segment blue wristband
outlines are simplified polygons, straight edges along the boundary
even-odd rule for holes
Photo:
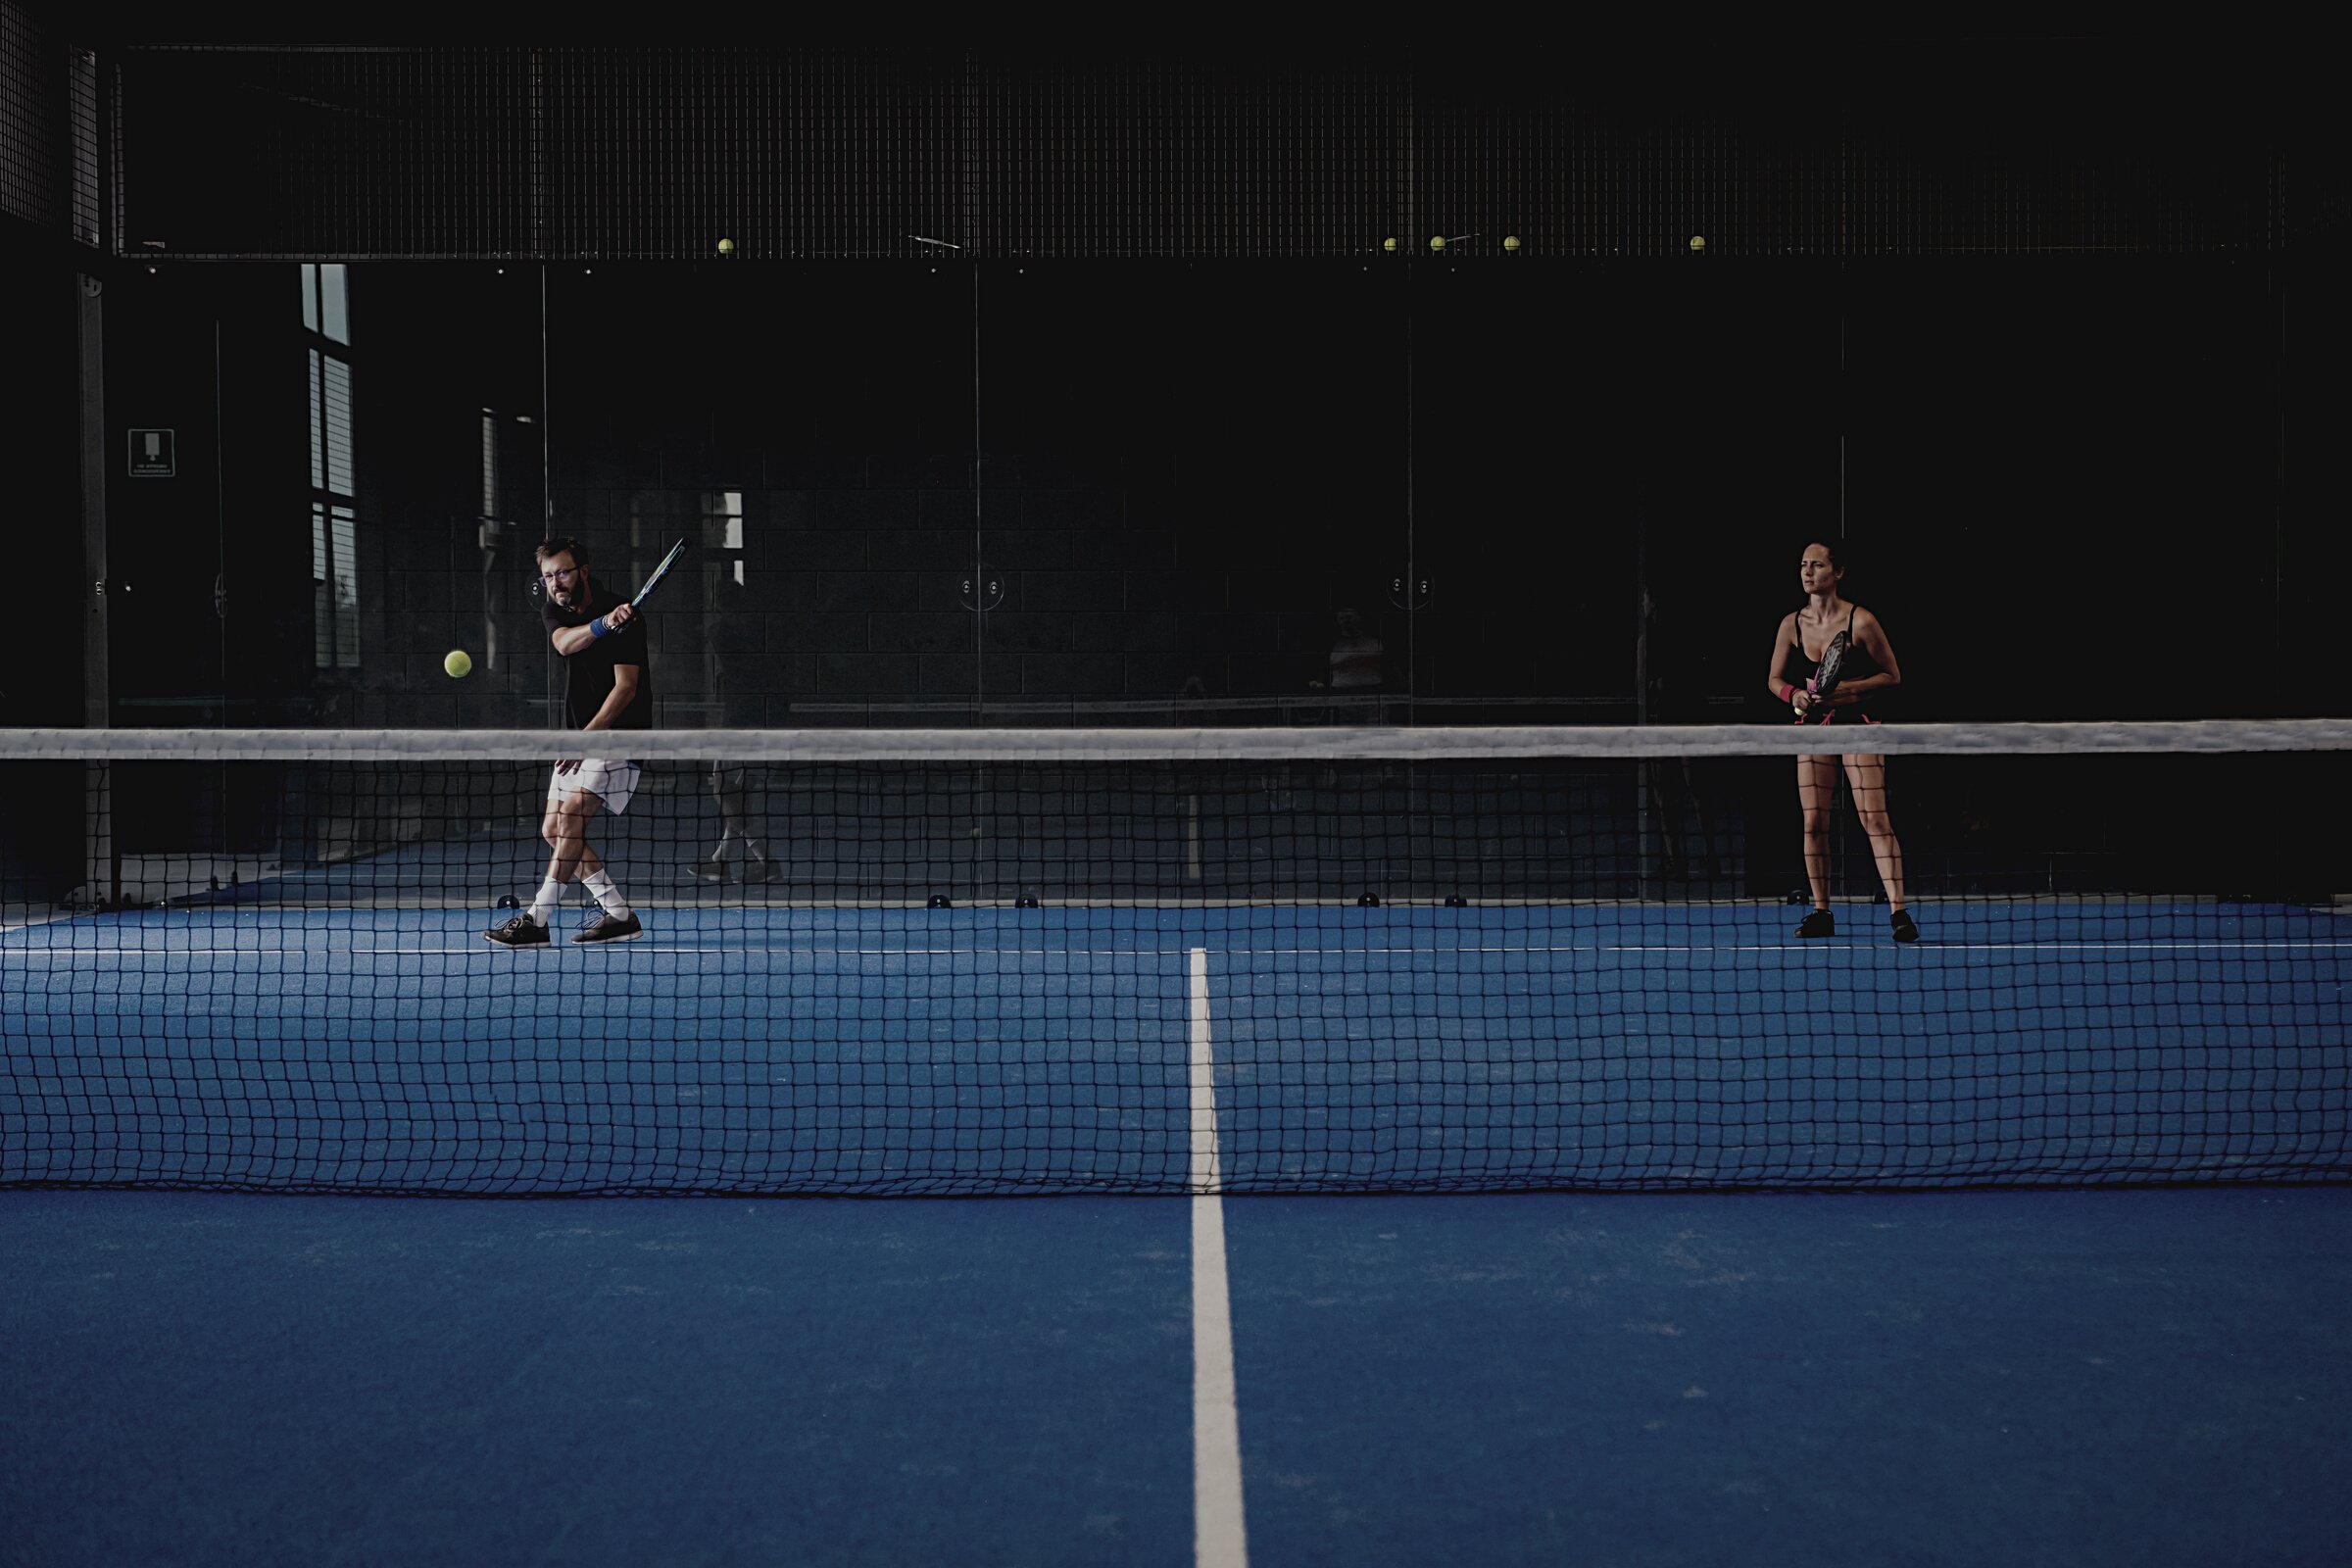
[[[612,629],[607,625],[605,617],[601,615],[587,625],[594,639],[601,639],[610,634]]]

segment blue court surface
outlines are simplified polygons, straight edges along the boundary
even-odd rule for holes
[[[13,1564],[1191,1563],[1199,1557],[1188,1210],[1208,1199],[435,1201],[195,1193],[0,1192],[0,1559]],[[2352,1192],[2306,1187],[1845,1195],[1514,1195],[1225,1199],[1243,1547],[1250,1563],[2292,1565],[2340,1564],[2352,1496]]]
[[[2352,1156],[2343,917],[2274,906],[2050,903],[1924,906],[1919,946],[1890,945],[1866,906],[1832,944],[1795,944],[1777,906],[963,909],[658,908],[626,948],[509,953],[480,942],[489,911],[203,908],[47,923],[0,936],[0,1563],[2337,1563],[2352,1495]],[[527,1196],[426,1201],[386,1191]]]

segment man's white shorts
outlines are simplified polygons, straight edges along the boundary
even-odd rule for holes
[[[586,791],[599,796],[605,810],[615,813],[624,812],[639,782],[640,765],[632,761],[597,760],[585,760],[568,772],[559,768],[552,773],[548,799],[551,805],[575,792]]]

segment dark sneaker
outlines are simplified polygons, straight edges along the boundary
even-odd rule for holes
[[[1918,931],[1915,923],[1907,911],[1897,910],[1891,916],[1891,932],[1892,940],[1899,943],[1909,943],[1918,941]]]
[[[1835,935],[1835,924],[1832,912],[1825,909],[1815,909],[1806,915],[1795,930],[1795,935],[1800,938],[1809,939],[1830,937]]]
[[[765,884],[775,880],[776,874],[772,862],[763,858],[756,858],[743,862],[734,879],[742,884]]]
[[[703,861],[693,863],[689,868],[692,875],[701,880],[711,882],[723,882],[726,878],[727,862],[714,857]]]
[[[632,940],[642,935],[643,927],[636,914],[632,912],[624,917],[617,917],[600,909],[592,920],[569,940],[575,944],[606,943]]]
[[[508,947],[548,946],[552,941],[547,927],[534,920],[527,914],[517,914],[500,925],[482,933],[485,940]]]

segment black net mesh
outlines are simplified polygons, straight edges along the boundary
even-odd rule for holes
[[[2343,1179],[2352,1169],[2344,834],[2314,808],[2343,792],[2345,725],[2175,726],[2166,753],[2120,725],[2027,737],[1926,725],[1874,737],[1883,763],[1821,763],[1818,837],[1806,837],[1794,739],[1773,731],[658,733],[561,772],[547,735],[20,734],[0,775],[45,834],[0,876],[0,1182],[483,1193],[963,1193],[1808,1187]]]

